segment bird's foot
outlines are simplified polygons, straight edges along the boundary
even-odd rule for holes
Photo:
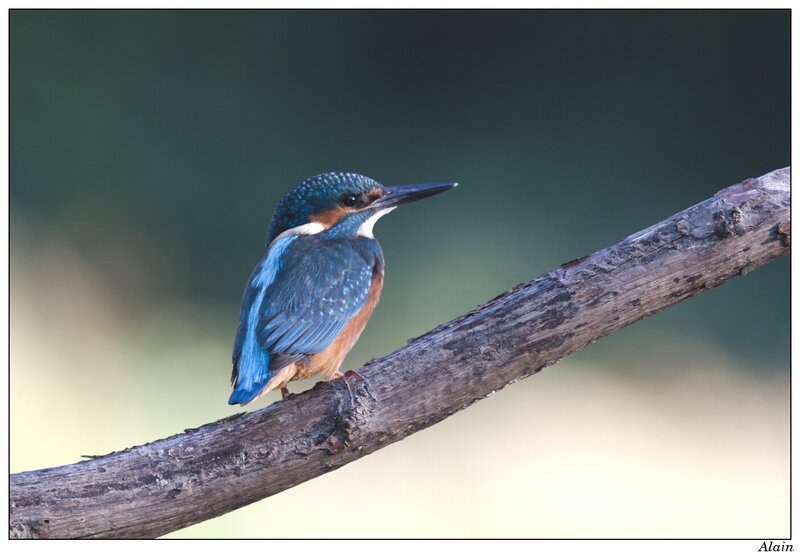
[[[286,386],[280,388],[280,391],[282,396],[282,400],[287,400],[289,397],[291,393],[290,392]]]

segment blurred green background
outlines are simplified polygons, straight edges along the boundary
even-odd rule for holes
[[[517,284],[647,227],[735,182],[790,164],[790,11],[11,11],[11,27],[11,471],[51,466],[153,440],[227,415],[231,346],[245,280],[264,249],[265,230],[281,194],[308,176],[332,170],[361,172],[386,184],[457,180],[462,188],[393,213],[375,228],[388,260],[382,301],[345,366],[358,366]],[[788,537],[789,520],[789,260],[785,258],[602,340],[546,372],[498,393],[443,423],[321,478],[212,521],[175,533],[172,537],[465,536],[580,537]],[[273,394],[247,409],[275,402]]]

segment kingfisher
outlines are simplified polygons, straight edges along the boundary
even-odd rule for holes
[[[377,220],[401,205],[454,188],[458,183],[431,183],[401,186],[384,186],[372,179],[355,173],[330,172],[306,179],[283,196],[273,214],[266,240],[266,253],[256,266],[246,284],[232,355],[232,393],[227,403],[245,405],[271,390],[280,389],[284,399],[289,395],[286,385],[291,381],[320,375],[329,380],[342,377],[341,364],[358,339],[378,302],[384,278],[384,259],[381,247],[373,235],[373,228]]]

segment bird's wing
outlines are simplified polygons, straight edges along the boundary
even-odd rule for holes
[[[242,349],[247,331],[247,323],[249,311],[258,293],[258,288],[252,284],[254,276],[258,268],[256,268],[247,283],[243,297],[242,306],[240,312],[239,322],[234,342],[232,353],[232,361],[236,361]]]
[[[248,321],[253,304],[261,304],[259,297],[263,298],[263,292],[274,279],[282,265],[282,260],[289,246],[296,240],[296,236],[288,236],[275,241],[270,245],[266,255],[254,269],[249,278],[244,292],[238,327],[232,353],[232,361],[236,361],[242,350],[248,330]]]
[[[350,320],[362,307],[367,299],[377,261],[373,253],[360,249],[351,241],[326,241],[310,236],[297,238],[282,254],[280,268],[263,296],[255,332],[258,344],[270,354],[270,369],[274,370],[301,359],[307,355],[322,352],[339,335]]]

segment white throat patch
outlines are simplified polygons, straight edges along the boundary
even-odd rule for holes
[[[378,219],[387,214],[397,207],[391,207],[389,208],[380,210],[364,222],[359,228],[357,234],[359,236],[374,239],[373,228]]]
[[[272,243],[274,243],[287,236],[294,235],[313,235],[323,231],[327,228],[323,224],[316,222],[311,222],[286,230],[277,236]]]

